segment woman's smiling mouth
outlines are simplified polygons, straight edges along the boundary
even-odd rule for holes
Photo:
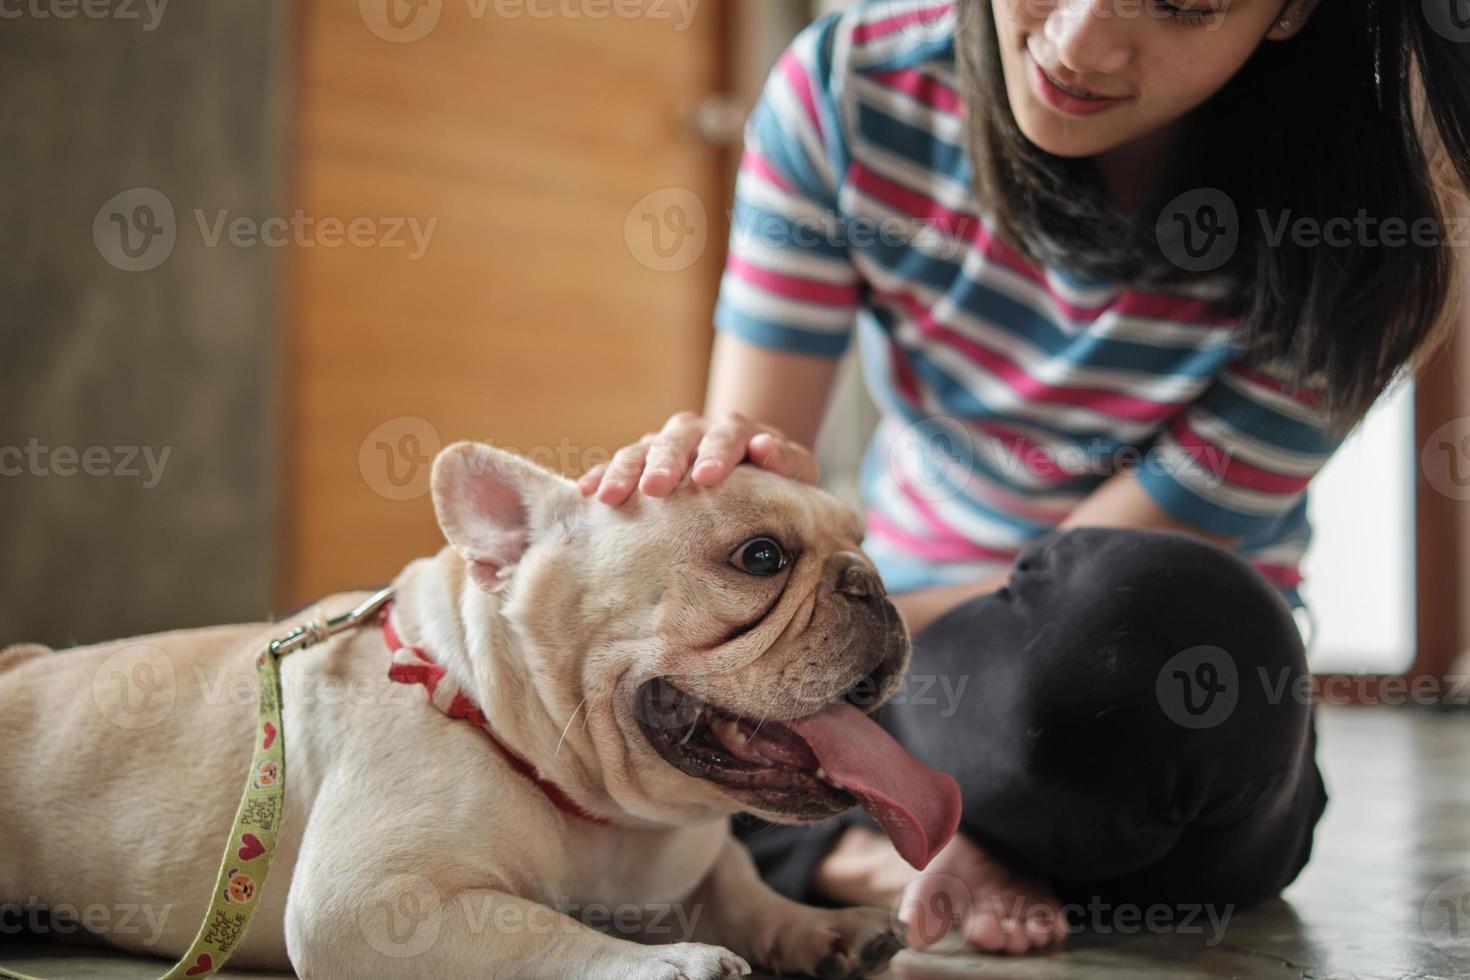
[[[1045,69],[1031,54],[1028,48],[1026,57],[1034,90],[1047,104],[1061,112],[1075,116],[1089,115],[1107,110],[1128,101],[1126,97],[1107,96],[1082,87],[1064,82]]]

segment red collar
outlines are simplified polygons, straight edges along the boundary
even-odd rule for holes
[[[389,671],[391,681],[408,684],[422,684],[428,691],[430,702],[450,718],[467,721],[477,727],[491,742],[515,771],[533,783],[560,810],[590,823],[605,825],[610,822],[585,810],[557,786],[541,777],[533,765],[512,751],[496,737],[479,707],[446,675],[446,669],[420,648],[404,644],[393,625],[390,615],[391,606],[385,606],[381,615],[383,635],[393,658]]]

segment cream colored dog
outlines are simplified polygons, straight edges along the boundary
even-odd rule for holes
[[[806,908],[768,891],[727,829],[728,814],[745,809],[784,823],[823,819],[861,802],[879,819],[906,858],[922,866],[954,833],[959,807],[955,783],[906,756],[864,713],[893,692],[908,661],[908,635],[858,544],[863,528],[852,510],[821,491],[744,465],[713,489],[685,482],[668,498],[639,497],[616,509],[583,497],[572,482],[489,445],[457,443],[434,461],[432,497],[449,548],[408,565],[397,578],[390,622],[404,644],[425,652],[482,712],[490,733],[435,708],[423,686],[391,680],[384,630],[365,625],[283,659],[282,675],[288,784],[275,863],[230,966],[293,968],[305,977],[710,978],[764,969],[853,977],[880,968],[900,945],[886,910]],[[102,915],[92,927],[117,946],[160,956],[182,956],[203,917],[256,735],[254,657],[292,624],[352,608],[365,594],[339,594],[291,621],[172,632],[63,651],[22,644],[0,654],[0,906],[132,907],[157,929],[124,930]]]

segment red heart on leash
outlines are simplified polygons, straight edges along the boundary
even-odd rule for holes
[[[185,976],[197,976],[209,973],[213,971],[213,964],[212,957],[208,954],[200,954],[197,959],[195,965],[187,970]]]
[[[267,721],[264,725],[264,733],[263,748],[268,750],[272,746],[277,735],[277,730],[271,721]]]
[[[265,848],[257,836],[251,833],[244,833],[241,838],[243,846],[239,849],[238,854],[241,861],[248,861],[254,859],[265,852]]]

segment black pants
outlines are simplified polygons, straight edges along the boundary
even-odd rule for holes
[[[961,832],[1017,870],[1046,877],[1062,903],[1215,903],[1242,906],[1279,893],[1304,867],[1327,796],[1315,759],[1315,729],[1302,643],[1294,619],[1274,588],[1233,554],[1178,534],[1085,529],[1043,538],[1020,554],[1008,589],[952,608],[914,637],[912,666],[904,690],[878,714],[882,725],[919,760],[956,775],[965,797]],[[848,825],[873,823],[857,812],[816,826],[778,826],[741,814],[734,825],[772,887],[800,901],[821,901],[808,886],[813,871]]]

